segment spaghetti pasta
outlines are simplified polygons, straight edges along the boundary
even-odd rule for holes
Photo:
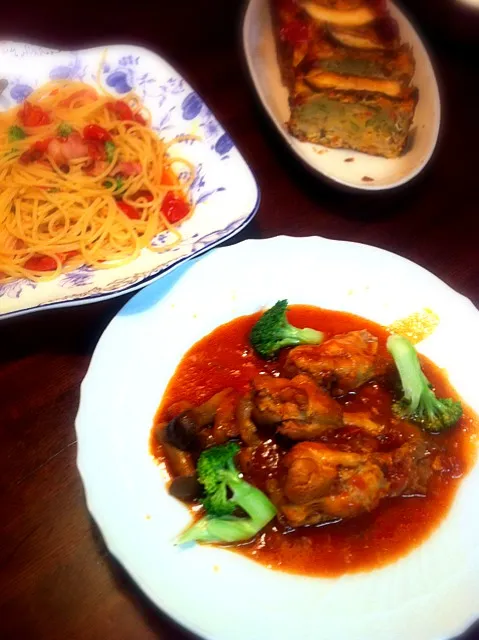
[[[79,82],[60,81],[47,83],[30,95],[23,104],[0,115],[0,283],[24,277],[35,281],[52,279],[83,264],[99,269],[115,267],[135,259],[145,247],[153,251],[164,251],[181,240],[178,224],[192,214],[193,208],[186,196],[186,191],[194,176],[194,167],[185,158],[168,156],[168,149],[176,140],[166,144],[151,127],[151,117],[136,94],[130,93],[122,100],[97,92],[92,86]],[[165,228],[173,233],[173,243],[158,248],[152,241]],[[175,171],[179,165],[189,179],[180,181]]]

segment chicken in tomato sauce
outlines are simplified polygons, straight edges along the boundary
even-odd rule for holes
[[[226,544],[232,549],[271,567],[303,574],[329,576],[370,569],[392,562],[426,539],[448,511],[461,477],[466,473],[474,457],[473,439],[478,427],[475,415],[462,403],[442,371],[416,351],[409,342],[373,322],[349,314],[312,307],[283,305],[275,311],[283,324],[275,342],[269,334],[257,332],[271,320],[266,313],[242,317],[218,328],[193,346],[180,363],[166,391],[152,431],[151,452],[169,473],[171,494],[192,506],[194,522],[179,540]]]

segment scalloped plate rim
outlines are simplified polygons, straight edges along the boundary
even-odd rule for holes
[[[208,103],[184,75],[177,70],[168,60],[156,51],[140,44],[133,44],[125,42],[101,44],[90,47],[74,49],[57,49],[35,43],[19,40],[0,39],[0,46],[23,47],[32,47],[32,52],[20,59],[34,58],[38,55],[53,56],[57,54],[80,54],[112,48],[126,48],[139,51],[154,56],[159,64],[164,65],[188,86],[190,90],[196,94],[224,133],[229,136],[238,155],[238,159],[248,171],[251,182],[251,187],[255,194],[255,202],[250,212],[244,213],[238,218],[229,222],[228,227],[238,221],[238,225],[231,231],[225,229],[216,229],[217,234],[226,231],[222,236],[189,254],[181,257],[167,265],[158,267],[158,272],[154,269],[143,276],[139,275],[139,280],[133,284],[109,291],[100,292],[80,297],[74,294],[68,299],[46,301],[30,307],[26,307],[6,312],[1,312],[1,296],[0,300],[0,321],[28,314],[46,310],[83,305],[110,299],[139,290],[162,277],[187,261],[200,256],[219,244],[233,237],[244,229],[253,219],[258,211],[261,201],[261,192],[256,177],[234,140],[213,111],[209,107]],[[5,58],[19,59],[12,53],[4,53]]]
[[[109,356],[108,351],[118,339],[114,334],[117,327],[121,336],[125,329],[121,324],[128,321],[132,316],[145,310],[147,314],[157,304],[162,304],[154,291],[146,289],[134,296],[116,315],[105,330],[94,352],[89,369],[81,385],[80,405],[75,423],[78,439],[77,465],[84,487],[88,509],[99,526],[109,549],[122,564],[149,598],[169,616],[189,630],[211,640],[221,640],[223,636],[219,633],[210,633],[205,626],[194,619],[188,610],[180,606],[173,608],[165,603],[164,597],[151,588],[151,581],[132,570],[131,560],[124,552],[124,543],[118,533],[119,529],[112,526],[103,510],[101,491],[96,490],[90,476],[91,461],[87,461],[87,449],[93,445],[87,442],[86,431],[88,431],[85,406],[100,372]],[[464,305],[464,309],[474,315],[474,323],[478,323],[479,312],[470,299],[458,292],[428,269],[394,252],[362,243],[324,238],[319,236],[306,238],[286,236],[279,236],[271,238],[246,240],[231,247],[219,248],[191,262],[192,268],[203,261],[228,251],[241,251],[248,256],[247,247],[252,244],[292,242],[297,243],[314,240],[323,242],[336,247],[341,245],[346,251],[349,246],[357,246],[373,252],[379,256],[387,254],[397,261],[401,261],[418,270],[426,277],[436,282],[437,286],[442,288],[447,296],[453,296]],[[448,628],[447,635],[435,635],[433,640],[442,640],[463,632],[476,620],[479,614],[478,609],[476,613]],[[241,557],[244,561],[256,566],[252,560]],[[159,387],[157,402],[161,402],[161,391]],[[314,581],[314,578],[305,577],[305,581]],[[273,570],[272,574],[285,575]],[[221,550],[221,554],[230,554],[225,550]],[[137,303],[147,301],[147,306]],[[260,636],[249,634],[252,639]],[[375,638],[384,636],[374,634]],[[362,635],[355,640],[363,639]],[[234,637],[229,633],[228,638]],[[382,628],[384,633],[387,627]]]
[[[14,317],[45,310],[57,309],[63,307],[70,307],[99,302],[117,297],[137,291],[149,285],[158,280],[186,262],[193,260],[203,255],[242,231],[254,218],[259,208],[261,200],[261,195],[258,187],[257,190],[257,199],[253,210],[242,222],[238,227],[224,236],[200,249],[191,255],[180,258],[157,273],[151,274],[138,282],[132,285],[110,292],[93,294],[82,298],[78,298],[72,297],[72,299],[55,302],[48,302],[33,307],[5,313],[5,314],[0,313],[0,321]]]

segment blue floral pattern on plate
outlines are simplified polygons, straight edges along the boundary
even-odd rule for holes
[[[62,52],[22,43],[0,42],[0,54],[3,60],[8,86],[0,100],[0,111],[24,101],[34,89],[51,80],[79,80],[96,86],[97,74],[106,89],[121,98],[132,89],[137,92],[152,115],[152,125],[162,138],[170,140],[187,135],[189,139],[176,143],[172,149],[188,159],[195,166],[195,177],[188,189],[190,199],[196,208],[194,215],[181,226],[182,240],[168,249],[174,238],[167,232],[160,233],[154,242],[158,252],[144,251],[138,259],[128,265],[109,270],[97,270],[83,266],[50,282],[36,283],[22,280],[0,285],[0,317],[31,311],[42,307],[85,302],[135,289],[159,277],[178,264],[208,249],[236,233],[254,216],[259,202],[258,190],[250,171],[231,140],[202,99],[173,68],[155,54],[143,48],[132,46],[115,46],[78,51]],[[179,169],[180,178],[187,179],[189,172]]]
[[[21,103],[32,93],[33,89],[30,85],[18,83],[13,85],[10,90],[10,95],[13,100],[17,103]]]
[[[60,286],[65,288],[78,287],[84,286],[92,283],[94,278],[94,269],[85,265],[84,265],[75,270],[65,274],[60,277]]]
[[[18,299],[24,291],[24,290],[29,288],[34,289],[36,286],[36,284],[32,282],[24,280],[18,280],[4,284],[0,284],[0,297],[4,296],[12,298]]]

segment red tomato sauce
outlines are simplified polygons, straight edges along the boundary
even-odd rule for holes
[[[425,434],[428,446],[442,453],[447,463],[443,469],[432,474],[427,497],[398,497],[384,499],[374,511],[349,520],[320,526],[301,527],[295,530],[285,527],[276,518],[250,542],[228,547],[274,569],[315,576],[333,576],[372,569],[390,563],[404,555],[425,540],[440,523],[449,510],[459,483],[475,458],[474,437],[478,430],[478,419],[472,411],[465,407],[463,417],[453,429],[441,435]],[[186,400],[197,406],[224,387],[232,387],[241,392],[247,392],[252,377],[260,373],[281,374],[287,350],[283,350],[278,360],[266,362],[257,357],[248,342],[248,335],[259,314],[236,319],[216,329],[197,343],[185,354],[170,382],[155,419],[156,423],[167,420],[167,409],[175,402]],[[300,305],[289,308],[288,317],[291,323],[300,327],[308,326],[323,331],[329,336],[358,329],[366,329],[379,338],[379,357],[389,358],[385,345],[389,333],[384,327],[354,315]],[[355,392],[341,398],[342,405],[350,411],[368,411],[374,408],[376,415],[387,421],[390,412],[392,393],[373,380]],[[441,370],[421,355],[421,362],[424,372],[433,385],[438,396],[459,398]],[[265,440],[248,479],[262,489],[270,471],[267,463],[268,455],[276,455],[270,441]],[[161,447],[152,436],[151,449],[156,459],[167,467]],[[391,429],[385,441],[390,447],[400,434]],[[339,433],[331,436],[329,442],[347,437]]]

